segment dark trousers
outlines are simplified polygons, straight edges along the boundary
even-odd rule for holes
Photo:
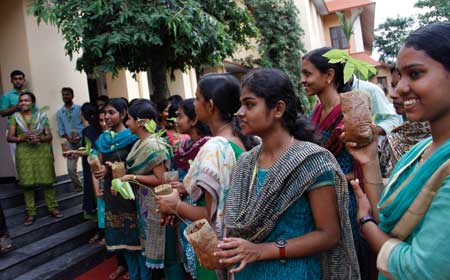
[[[0,237],[2,237],[9,232],[7,230],[6,222],[2,207],[1,206],[0,204]]]

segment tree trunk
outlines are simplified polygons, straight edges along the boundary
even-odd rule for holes
[[[154,89],[153,96],[153,101],[157,103],[164,99],[169,97],[170,93],[169,92],[167,77],[167,63],[165,59],[163,54],[159,55],[154,53],[152,61],[150,68],[152,84]]]

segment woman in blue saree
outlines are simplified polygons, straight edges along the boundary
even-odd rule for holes
[[[418,143],[398,161],[378,204],[380,221],[378,226],[370,216],[371,208],[366,196],[359,186],[358,182],[352,182],[358,201],[358,215],[363,233],[374,251],[378,253],[377,266],[380,272],[378,279],[450,279],[450,246],[448,240],[450,233],[450,176],[450,90],[450,22],[427,25],[410,34],[398,55],[397,64],[401,77],[396,90],[403,100],[407,116],[410,121],[422,122],[429,121],[431,128],[431,137]],[[361,162],[365,180],[382,184],[375,142],[364,148],[354,148],[354,143],[347,144],[353,156]]]

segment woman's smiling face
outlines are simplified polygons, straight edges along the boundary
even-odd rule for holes
[[[404,107],[408,120],[415,122],[436,121],[450,114],[450,73],[442,64],[428,56],[424,51],[420,51],[409,47],[403,47],[399,53],[397,63],[401,78],[395,90],[400,96],[404,103]]]

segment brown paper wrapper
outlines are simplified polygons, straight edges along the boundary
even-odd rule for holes
[[[92,171],[95,172],[96,172],[101,169],[101,164],[99,158],[95,155],[89,155],[87,158],[88,163],[90,166]]]
[[[369,95],[366,92],[358,90],[353,90],[353,91],[340,94],[341,104],[344,117],[345,137],[345,141],[355,142],[360,147],[365,146],[371,143],[373,139],[373,133],[371,127],[372,122],[371,111],[371,104]]]
[[[111,167],[112,171],[112,175],[113,179],[119,178],[123,178],[122,177],[127,174],[126,173],[124,162],[114,162]]]
[[[171,185],[169,184],[163,184],[154,188],[155,194],[158,195],[167,195],[171,194],[173,190]]]
[[[209,270],[214,269],[220,269],[224,267],[223,265],[219,263],[219,259],[212,254],[220,250],[217,247],[219,241],[215,232],[206,219],[202,219],[194,222],[186,227],[184,234],[187,239],[192,246],[202,266]]]

